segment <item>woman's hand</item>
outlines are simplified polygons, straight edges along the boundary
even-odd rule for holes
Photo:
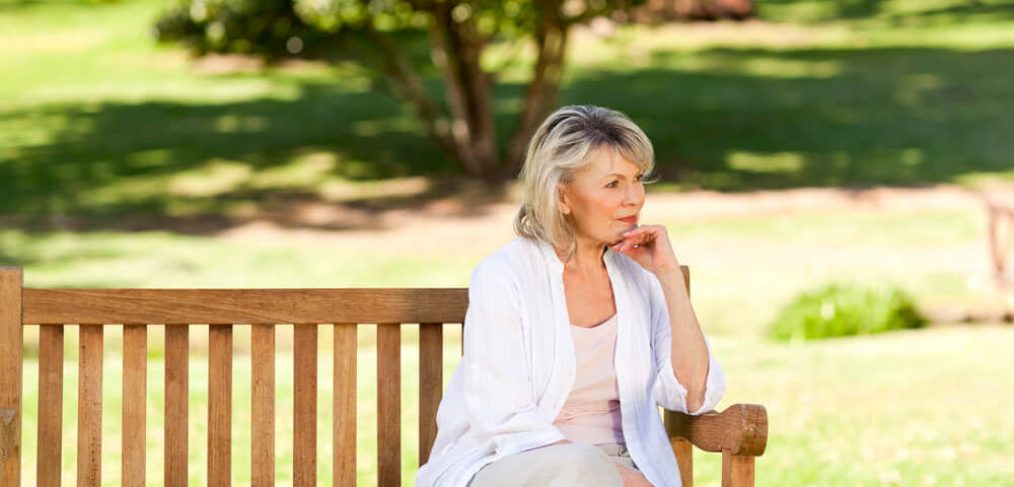
[[[615,465],[623,482],[624,487],[653,487],[651,483],[638,471],[617,463]]]
[[[624,232],[622,240],[611,247],[613,251],[626,255],[646,269],[657,275],[667,271],[678,270],[680,265],[671,246],[665,226],[659,225],[645,225]]]

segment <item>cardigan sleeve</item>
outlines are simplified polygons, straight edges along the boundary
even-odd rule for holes
[[[549,444],[565,438],[563,434],[537,410],[523,335],[519,293],[512,278],[513,273],[508,266],[496,261],[483,261],[473,272],[469,288],[469,302],[464,325],[464,397],[465,409],[470,424],[480,438],[498,454],[507,455]]]
[[[696,411],[689,412],[686,400],[688,392],[685,386],[679,382],[675,375],[671,358],[671,342],[672,338],[671,323],[664,293],[658,280],[653,274],[647,273],[648,286],[650,297],[650,314],[653,356],[657,374],[652,389],[652,394],[657,404],[666,409],[693,415],[697,415],[713,410],[724,394],[725,386],[724,373],[715,358],[709,341],[705,338],[709,362],[709,367],[703,403]]]

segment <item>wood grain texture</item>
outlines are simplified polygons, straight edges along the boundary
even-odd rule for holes
[[[694,446],[709,452],[720,452],[726,449],[734,455],[751,456],[759,456],[763,454],[767,441],[767,417],[766,410],[762,405],[744,404],[736,404],[719,413],[707,413],[697,416],[693,416],[667,410],[665,412],[665,422],[670,438],[679,437],[689,440]]]
[[[357,390],[357,337],[358,325],[354,323],[339,323],[334,326],[334,339],[333,438],[334,485],[345,486],[356,486],[356,478],[357,408],[356,404]]]
[[[123,335],[122,420],[122,485],[130,487],[141,487],[145,486],[146,456],[146,388],[147,360],[147,326],[136,325],[124,325]]]
[[[0,485],[20,486],[21,460],[22,392],[23,368],[23,334],[22,321],[23,273],[21,267],[0,267]]]
[[[727,450],[722,452],[722,487],[753,487],[755,482],[754,473],[755,456],[734,455]]]
[[[378,289],[356,288],[320,289],[42,289],[26,288],[24,292],[24,323],[37,324],[81,323],[86,324],[121,323],[185,323],[200,324],[223,323],[241,324],[264,323],[412,323],[429,322],[462,323],[467,307],[467,288],[388,288]]]
[[[77,486],[100,487],[102,466],[102,378],[104,329],[99,325],[81,325],[79,343],[78,431],[77,446]]]
[[[252,456],[252,483],[254,487],[273,486],[275,477],[275,332],[274,326],[255,324],[252,328],[252,420],[252,436],[251,440]]]
[[[425,323],[420,325],[420,338],[419,342],[420,352],[419,385],[419,411],[418,464],[421,466],[427,462],[437,432],[436,417],[443,390],[443,323]]]
[[[163,476],[166,487],[186,487],[188,483],[188,423],[189,419],[188,398],[189,329],[184,326],[165,326],[165,366],[164,452],[164,467]]]
[[[64,363],[64,327],[44,326],[40,330],[39,370],[38,427],[37,485],[41,487],[57,487],[61,484],[62,466],[63,369]]]
[[[232,408],[232,360],[233,350],[232,325],[222,324],[212,324],[209,328],[209,335],[208,448],[208,485],[226,487],[231,485],[231,430]]]
[[[395,487],[401,485],[401,403],[401,387],[400,326],[378,326],[377,333],[377,393],[378,411],[377,420],[378,482],[380,487]]]
[[[294,351],[294,416],[293,433],[294,437],[293,478],[295,487],[313,487],[316,483],[317,423],[317,388],[318,330],[316,324],[296,324],[295,328]]]
[[[677,437],[671,437],[670,442],[677,460],[677,463],[683,487],[694,487],[693,476],[694,471],[693,466],[693,445],[685,439]]]

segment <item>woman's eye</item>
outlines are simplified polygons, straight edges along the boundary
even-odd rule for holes
[[[615,181],[608,183],[605,187],[610,188],[616,187],[617,182],[619,181]],[[641,181],[643,178],[643,176],[644,175],[640,174],[635,177],[635,181]]]

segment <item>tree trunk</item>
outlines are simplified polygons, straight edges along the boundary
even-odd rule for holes
[[[457,2],[448,1],[433,4],[433,20],[430,30],[433,59],[443,73],[447,100],[451,115],[451,136],[467,172],[490,182],[499,182],[501,172],[498,165],[494,120],[492,111],[491,84],[489,76],[483,71],[480,63],[485,43],[477,28],[474,15],[456,19],[453,14]]]
[[[568,36],[568,26],[560,14],[561,0],[546,0],[539,3],[543,13],[536,31],[537,60],[533,70],[533,75],[524,95],[517,125],[508,145],[504,165],[505,177],[514,178],[521,169],[529,140],[537,126],[549,112],[556,100],[562,79]]]
[[[413,106],[428,135],[446,152],[458,162],[462,164],[462,156],[450,133],[445,113],[430,97],[425,89],[421,78],[401,49],[391,38],[377,30],[371,18],[366,24],[366,28],[371,37],[384,54],[385,70],[396,92]]]
[[[452,0],[426,5],[433,16],[429,31],[433,61],[441,71],[444,82],[448,110],[431,100],[424,88],[421,79],[394,41],[369,25],[370,33],[385,55],[386,70],[399,94],[413,105],[429,135],[471,175],[482,179],[492,188],[500,188],[503,182],[517,175],[523,161],[528,140],[536,127],[552,108],[560,88],[569,26],[560,14],[561,0],[541,0],[537,5],[542,11],[536,31],[537,57],[532,77],[524,95],[518,121],[503,158],[499,158],[492,102],[491,78],[481,68],[481,58],[486,45],[472,15],[455,17],[454,10],[460,3]]]

